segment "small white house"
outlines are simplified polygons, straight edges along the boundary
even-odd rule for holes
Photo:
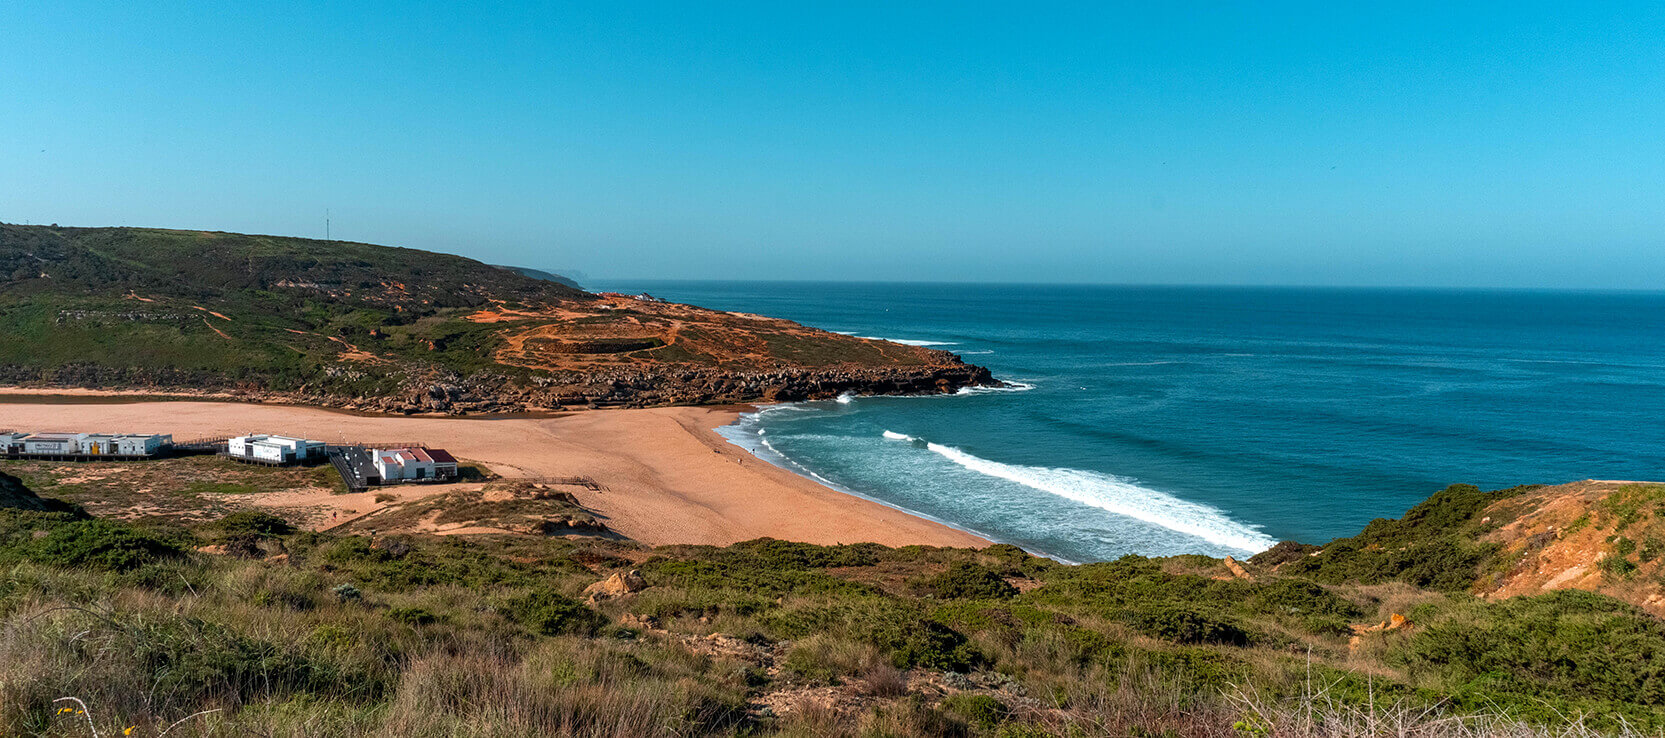
[[[270,435],[246,435],[229,439],[226,452],[232,457],[275,464],[286,464],[303,462],[325,457],[325,442],[290,437]]]
[[[116,453],[127,456],[153,456],[172,445],[172,436],[165,434],[156,435],[126,435],[118,436],[114,439],[116,446]]]
[[[81,442],[88,434],[54,433],[40,433],[29,435],[23,439],[23,452],[27,454],[46,455],[75,455],[81,453]]]
[[[383,484],[404,481],[456,478],[458,472],[456,459],[442,449],[407,448],[399,449],[371,450],[372,461]]]
[[[6,454],[21,453],[22,449],[23,439],[29,434],[17,433],[0,434],[0,454]]]

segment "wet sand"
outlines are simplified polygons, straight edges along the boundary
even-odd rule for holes
[[[0,429],[34,432],[57,430],[96,432],[171,433],[178,440],[253,432],[304,436],[329,441],[409,441],[445,449],[460,458],[478,461],[502,476],[539,479],[586,476],[600,484],[601,492],[579,492],[580,503],[596,512],[616,533],[650,545],[681,543],[722,545],[763,536],[821,544],[872,542],[888,545],[985,546],[983,538],[879,504],[838,492],[759,460],[712,430],[733,421],[742,408],[668,408],[576,412],[555,417],[486,419],[354,415],[307,407],[195,401],[156,401],[105,395],[94,405],[85,394],[70,403],[48,399],[32,402],[14,392],[0,407]]]

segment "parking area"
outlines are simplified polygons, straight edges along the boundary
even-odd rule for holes
[[[361,446],[346,446],[344,447],[330,447],[329,452],[330,460],[340,473],[349,491],[354,492],[364,492],[368,487],[380,482],[379,474],[374,466],[371,455],[367,449]]]

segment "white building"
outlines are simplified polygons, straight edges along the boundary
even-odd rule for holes
[[[409,448],[400,449],[371,450],[372,461],[383,483],[417,480],[455,478],[458,472],[456,459],[442,449]]]
[[[157,435],[66,433],[8,433],[0,435],[0,455],[102,456],[145,457],[157,455],[172,445],[172,435]]]
[[[115,437],[116,453],[127,456],[152,456],[171,446],[173,441],[172,436],[167,434],[154,434],[150,435],[123,435]]]
[[[89,455],[118,455],[116,440],[118,436],[107,434],[85,434],[80,441],[79,453]]]
[[[227,446],[227,455],[237,458],[274,464],[285,464],[305,462],[322,458],[326,455],[325,442],[274,435],[246,435],[229,439]]]
[[[29,435],[23,438],[23,452],[27,454],[44,455],[75,455],[81,453],[81,441],[89,434],[81,433],[76,434],[68,433],[39,433]]]

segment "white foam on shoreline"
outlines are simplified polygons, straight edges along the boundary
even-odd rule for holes
[[[847,391],[836,396],[836,402],[840,404],[849,404],[853,402],[856,397],[854,392]]]
[[[1277,542],[1257,529],[1232,520],[1217,509],[1135,484],[1132,480],[1101,473],[1074,469],[1012,465],[980,458],[954,447],[926,442],[927,449],[964,468],[983,475],[998,478],[1094,507],[1199,538],[1214,544],[1255,554],[1270,547]],[[917,443],[921,439],[887,430],[882,434],[887,439]]]
[[[716,432],[730,443],[750,452],[755,456],[773,465],[812,480],[832,490],[874,503],[997,543],[1002,541],[993,534],[974,529],[863,493],[832,481],[781,452],[765,436],[765,429],[758,427],[762,415],[771,411],[786,408],[803,408],[798,404],[784,404],[764,408],[752,413],[742,413],[737,422],[716,428]],[[1037,550],[1029,550],[1032,554],[1053,559],[1066,564],[1081,563]]]
[[[911,339],[892,338],[869,336],[856,336],[861,339],[886,341],[906,345],[920,347],[959,345],[957,342],[934,341]]]

